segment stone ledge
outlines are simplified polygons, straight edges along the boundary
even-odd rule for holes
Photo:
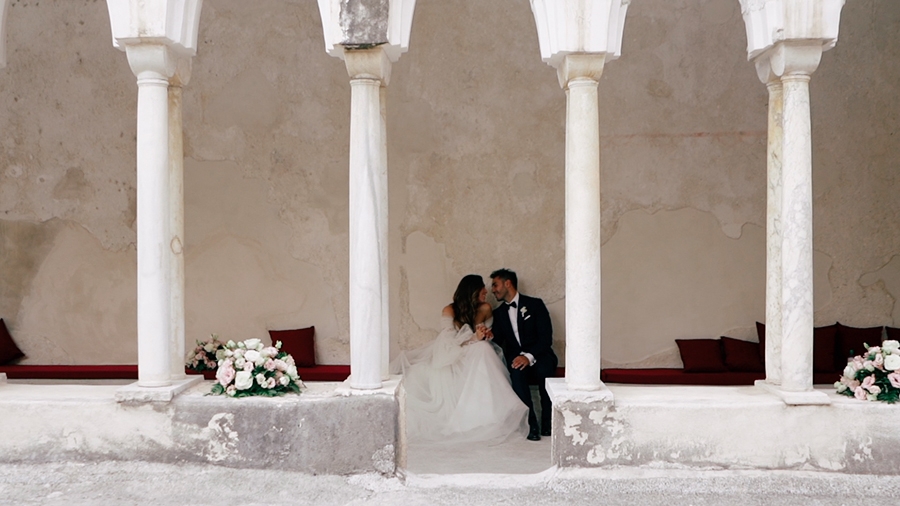
[[[786,405],[830,405],[831,401],[825,393],[814,390],[799,392],[783,390],[779,386],[768,383],[764,380],[758,380],[753,384],[777,396],[783,400]]]
[[[200,375],[179,380],[174,381],[172,385],[161,387],[141,387],[137,382],[121,387],[116,391],[115,398],[117,402],[134,402],[138,403],[157,402],[169,402],[177,395],[183,392],[193,386],[200,383],[203,379]]]

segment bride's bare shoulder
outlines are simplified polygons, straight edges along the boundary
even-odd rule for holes
[[[452,306],[452,304],[449,304],[443,308],[442,312],[442,316],[453,318],[455,315]]]
[[[476,322],[479,323],[483,322],[491,317],[493,313],[492,308],[490,304],[485,302],[485,303],[480,304],[476,310]]]

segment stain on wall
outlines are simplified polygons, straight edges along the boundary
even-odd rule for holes
[[[604,361],[616,364],[671,363],[674,338],[731,335],[751,339],[753,322],[763,318],[766,91],[746,57],[746,41],[738,2],[647,0],[629,6],[621,59],[608,63],[600,85]],[[184,90],[187,343],[216,332],[231,338],[264,337],[267,329],[316,325],[320,363],[348,363],[348,162],[350,85],[343,63],[325,54],[318,10],[314,2],[220,0],[204,4],[192,79]],[[418,3],[409,50],[394,66],[387,96],[390,209],[390,273],[392,353],[421,344],[436,335],[439,313],[462,275],[509,267],[519,272],[522,292],[545,299],[554,321],[556,350],[563,356],[565,339],[564,186],[565,98],[552,68],[541,62],[531,9],[523,0],[485,2],[447,1]],[[0,311],[31,363],[133,362],[136,358],[134,292],[136,84],[124,54],[111,46],[106,4],[90,0],[12,3],[9,14],[8,67],[0,73],[0,214]],[[815,208],[816,324],[900,325],[897,281],[900,229],[898,126],[900,122],[900,3],[857,0],[844,7],[839,45],[825,54],[811,82]],[[110,357],[107,343],[118,343]]]

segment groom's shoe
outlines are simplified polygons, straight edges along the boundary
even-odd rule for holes
[[[528,440],[533,441],[538,441],[542,438],[541,437],[537,428],[531,428],[527,437]]]
[[[544,427],[546,428],[542,428],[541,432],[541,436],[548,437],[550,437],[552,435],[551,428],[548,426]]]

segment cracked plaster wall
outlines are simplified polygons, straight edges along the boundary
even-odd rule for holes
[[[674,338],[728,335],[752,339],[753,322],[764,318],[764,268],[766,92],[746,58],[744,29],[737,2],[647,0],[630,5],[620,60],[608,64],[600,85],[603,252],[603,350],[606,363],[678,365]],[[267,328],[317,327],[319,362],[348,363],[348,195],[349,81],[341,61],[325,55],[318,12],[313,2],[223,0],[204,4],[192,80],[184,89],[187,342],[215,332],[226,338],[263,337]],[[545,299],[554,320],[556,349],[564,357],[564,97],[552,69],[540,61],[533,18],[526,1],[472,2],[449,0],[418,2],[409,52],[396,62],[388,91],[392,352],[420,344],[436,335],[440,312],[462,275],[506,266],[519,271],[522,291]],[[9,15],[9,65],[0,75],[0,312],[31,363],[119,363],[136,361],[134,267],[136,86],[124,55],[110,45],[106,3],[94,0],[39,2],[12,0]],[[838,47],[826,53],[811,82],[814,172],[817,324],[900,325],[900,216],[897,135],[900,112],[900,3],[859,0],[844,6]]]

